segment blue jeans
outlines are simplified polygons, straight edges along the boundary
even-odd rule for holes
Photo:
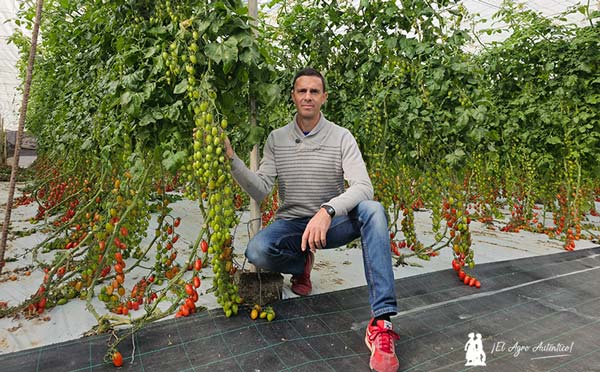
[[[373,316],[397,313],[397,305],[395,293],[387,215],[382,205],[375,201],[361,201],[348,215],[334,217],[326,236],[326,249],[339,247],[348,243],[361,236],[364,269],[369,292],[369,300]],[[249,261],[257,267],[265,270],[295,275],[303,274],[308,250],[302,253],[301,246],[301,238],[310,217],[290,220],[278,219],[257,233],[250,241],[245,254]]]

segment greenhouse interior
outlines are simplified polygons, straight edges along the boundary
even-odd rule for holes
[[[352,371],[600,371],[600,250],[600,0],[378,0],[164,1],[0,0],[0,209],[4,215],[0,245],[0,371]]]

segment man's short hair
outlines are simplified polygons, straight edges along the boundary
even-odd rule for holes
[[[323,76],[320,72],[313,68],[308,67],[302,69],[295,74],[292,85],[292,90],[294,89],[296,80],[301,77],[304,76],[315,76],[320,78],[322,82],[323,88],[323,92],[326,92],[326,84],[325,80]]]

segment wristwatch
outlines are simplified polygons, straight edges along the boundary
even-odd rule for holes
[[[325,205],[327,204],[323,205],[322,206],[330,216],[332,219],[335,216],[336,212],[334,208],[329,205]]]

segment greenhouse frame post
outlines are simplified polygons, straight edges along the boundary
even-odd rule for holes
[[[250,201],[250,214],[249,237],[251,239],[257,234],[260,229],[260,206],[259,202],[251,198]],[[257,0],[248,0],[248,9],[251,25],[255,28],[258,15]],[[250,155],[250,169],[255,172],[258,170],[259,163],[258,144],[255,144],[252,149]],[[256,98],[251,93],[250,98],[250,126],[254,128],[257,124],[256,115]],[[257,271],[255,266],[250,264],[249,270],[253,273]]]
[[[36,9],[36,14],[32,34],[31,45],[29,55],[20,113],[17,133],[15,143],[15,147],[7,200],[5,217],[2,229],[2,236],[0,240],[0,274],[5,264],[5,251],[7,239],[8,229],[10,222],[15,190],[16,180],[20,155],[20,147],[23,134],[29,96],[31,85],[33,69],[35,58],[40,23],[43,4],[43,0],[37,0]]]

